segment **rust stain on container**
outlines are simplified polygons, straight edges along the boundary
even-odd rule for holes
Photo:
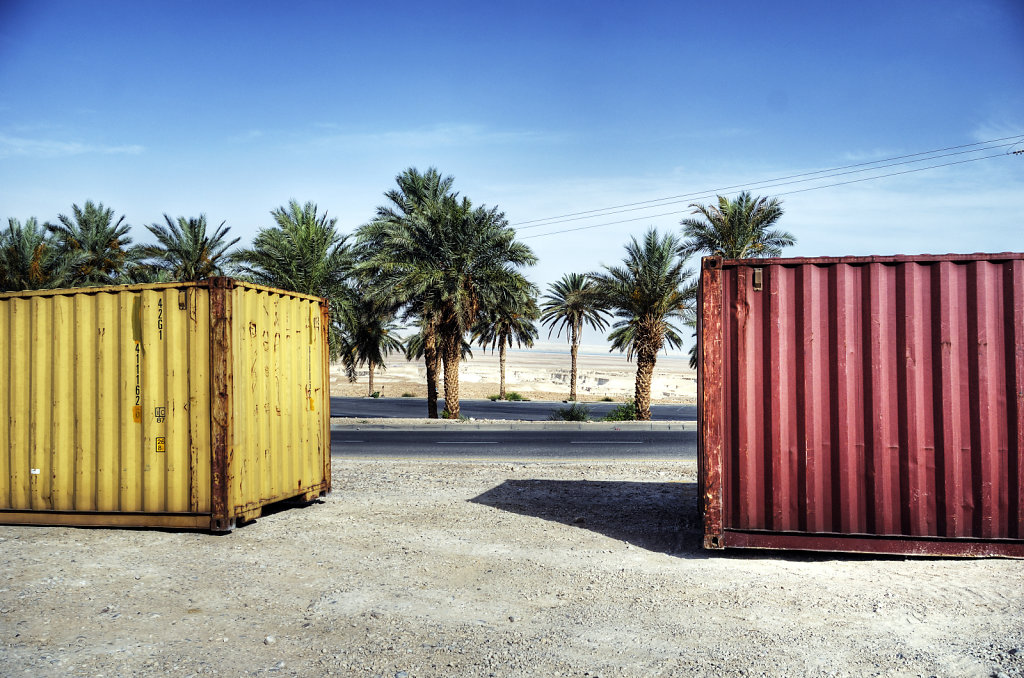
[[[330,456],[326,301],[218,277],[201,283],[177,283],[0,294],[0,364],[9,376],[0,389],[0,523],[185,527],[224,531],[259,515],[264,505],[289,498],[313,499],[330,491]],[[270,346],[249,332],[251,322],[267,337],[272,332],[285,338]]]
[[[744,547],[913,554],[1024,557],[1024,452],[1024,253],[741,260],[703,259],[699,297],[699,481],[706,548]]]

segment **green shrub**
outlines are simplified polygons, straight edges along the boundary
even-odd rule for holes
[[[600,402],[614,402],[612,398],[609,396],[605,396],[600,399]]]
[[[400,396],[403,398],[410,398],[415,397],[415,395],[411,393],[407,392],[405,392]]]
[[[503,397],[497,394],[492,394],[488,396],[488,399],[492,401],[502,400],[511,401],[529,401],[530,399],[516,392],[509,392]]]
[[[453,420],[457,419],[446,409],[445,408],[440,414],[440,419]],[[461,415],[457,418],[458,421],[468,421],[468,417]]]
[[[572,421],[587,421],[590,417],[590,410],[584,403],[574,403],[566,407],[558,408],[551,414],[551,420]]]
[[[614,408],[610,413],[603,417],[603,421],[631,421],[637,419],[635,403],[633,399],[629,399],[624,403]]]
[[[369,396],[372,398],[379,398],[381,395],[380,391],[375,391]]]

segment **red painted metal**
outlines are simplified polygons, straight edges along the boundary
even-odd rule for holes
[[[749,547],[912,554],[1024,556],[1024,428],[1024,253],[729,260],[706,258],[702,263],[699,328],[700,486],[706,548]]]

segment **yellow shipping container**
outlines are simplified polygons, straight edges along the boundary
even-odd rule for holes
[[[221,278],[195,283],[175,283],[0,294],[0,367],[7,375],[0,392],[0,523],[185,527],[226,531],[259,515],[264,505],[290,498],[312,499],[330,491],[329,391],[326,302],[321,299]]]

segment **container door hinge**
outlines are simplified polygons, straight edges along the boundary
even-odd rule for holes
[[[753,291],[762,291],[763,287],[763,268],[753,268]]]

